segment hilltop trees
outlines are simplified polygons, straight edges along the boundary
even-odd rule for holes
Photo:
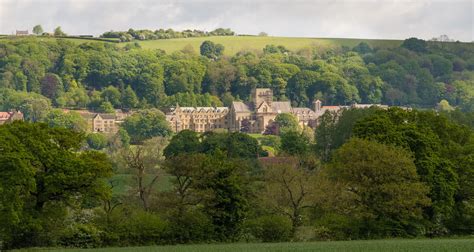
[[[43,29],[41,25],[36,25],[32,28],[34,29],[32,30],[34,34],[39,35],[41,35],[43,33]]]
[[[215,44],[214,42],[210,41],[205,41],[201,44],[200,49],[200,53],[201,55],[214,60],[218,58],[222,55],[224,50],[224,46],[220,44]]]

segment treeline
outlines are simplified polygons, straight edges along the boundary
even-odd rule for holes
[[[115,38],[120,39],[121,42],[129,42],[135,40],[155,40],[160,39],[183,38],[197,37],[218,36],[234,36],[236,33],[228,28],[218,28],[214,30],[209,32],[200,30],[190,30],[176,31],[172,29],[159,29],[154,31],[150,30],[138,30],[130,29],[127,31],[111,31],[103,33],[100,37],[105,38]]]
[[[185,129],[172,137],[167,126],[155,123],[161,116],[153,116],[154,111],[142,112],[127,120],[123,130],[105,141],[88,137],[87,141],[82,133],[36,123],[17,122],[0,126],[0,192],[0,243],[5,248],[52,246],[77,247],[125,246],[159,244],[218,242],[258,242],[365,239],[400,237],[431,237],[474,234],[474,156],[473,128],[458,122],[473,116],[459,112],[444,112],[448,116],[429,111],[369,108],[344,110],[338,119],[330,112],[326,113],[315,132],[300,129],[288,113],[278,118],[279,135],[262,136],[258,141],[244,133],[208,132],[201,135]],[[276,156],[269,157],[262,145],[274,147]],[[131,175],[134,182],[123,185],[123,174]],[[131,146],[129,135],[141,144]]]
[[[162,109],[178,103],[184,106],[210,106],[216,104],[230,105],[233,100],[248,100],[252,89],[256,87],[272,88],[277,100],[290,100],[294,106],[310,106],[313,99],[320,99],[327,105],[338,105],[356,103],[382,103],[390,105],[405,105],[415,107],[433,107],[443,100],[450,106],[458,107],[465,111],[471,111],[474,99],[473,77],[474,63],[474,50],[472,44],[458,43],[427,42],[416,39],[408,39],[398,48],[371,48],[367,43],[362,43],[353,48],[322,47],[306,48],[293,52],[281,46],[269,45],[260,52],[242,52],[230,57],[223,56],[224,46],[208,41],[204,42],[199,53],[188,47],[169,55],[159,50],[142,50],[138,44],[130,44],[122,48],[114,44],[104,43],[84,43],[79,45],[63,40],[47,42],[32,38],[0,42],[0,88],[26,92],[37,99],[40,93],[55,107],[70,108],[87,108],[99,111],[110,111],[110,107],[128,109],[156,107]],[[7,110],[12,104],[3,102],[0,107]],[[0,97],[6,101],[11,98]]]

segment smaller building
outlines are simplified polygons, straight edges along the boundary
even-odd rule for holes
[[[14,110],[13,110],[9,112],[0,112],[0,125],[12,122],[16,120],[24,120],[24,116],[23,116],[22,112]]]
[[[63,109],[63,112],[68,113],[72,111],[79,114],[87,123],[88,127],[88,131],[93,132],[99,132],[108,134],[112,134],[116,133],[119,129],[120,124],[129,116],[133,113],[131,112],[123,112],[121,109],[115,110],[115,113],[99,113],[93,112],[86,110],[73,110]]]
[[[29,34],[28,30],[16,30],[16,31],[15,35],[18,36],[28,36]]]

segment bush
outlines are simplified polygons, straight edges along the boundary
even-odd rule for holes
[[[111,246],[125,246],[148,245],[152,245],[163,244],[165,239],[165,232],[168,226],[168,223],[155,213],[146,212],[140,209],[126,210],[122,209],[121,211],[117,211],[108,217],[109,219],[105,216],[101,216],[96,222],[104,231],[103,237],[102,237],[104,245]]]
[[[292,225],[289,219],[282,216],[272,215],[262,216],[248,223],[250,233],[255,237],[265,242],[275,242],[288,241],[291,237],[291,233]]]
[[[107,145],[107,138],[105,135],[98,133],[89,133],[87,137],[87,143],[88,145],[91,149],[100,150],[106,147]]]
[[[58,242],[60,246],[68,247],[85,248],[92,248],[101,246],[101,232],[95,226],[87,224],[76,224],[66,229],[60,236]]]
[[[210,219],[200,211],[195,210],[193,211],[189,211],[179,214],[181,215],[175,214],[170,217],[170,222],[167,229],[167,233],[170,243],[194,243],[210,241],[212,239],[214,232],[212,223]]]

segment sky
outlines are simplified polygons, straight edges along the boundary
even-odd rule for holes
[[[41,24],[45,31],[52,31],[56,26],[61,26],[63,31],[72,35],[89,34],[98,35],[106,31],[116,31],[133,29],[148,29],[171,28],[177,30],[189,29],[212,30],[219,27],[230,28],[239,34],[257,34],[264,31],[271,36],[393,39],[402,39],[413,37],[428,39],[444,34],[453,39],[467,42],[474,41],[474,0],[308,0],[180,0],[176,1],[150,0],[0,0],[0,34],[11,34],[17,30],[31,30],[34,25]]]

